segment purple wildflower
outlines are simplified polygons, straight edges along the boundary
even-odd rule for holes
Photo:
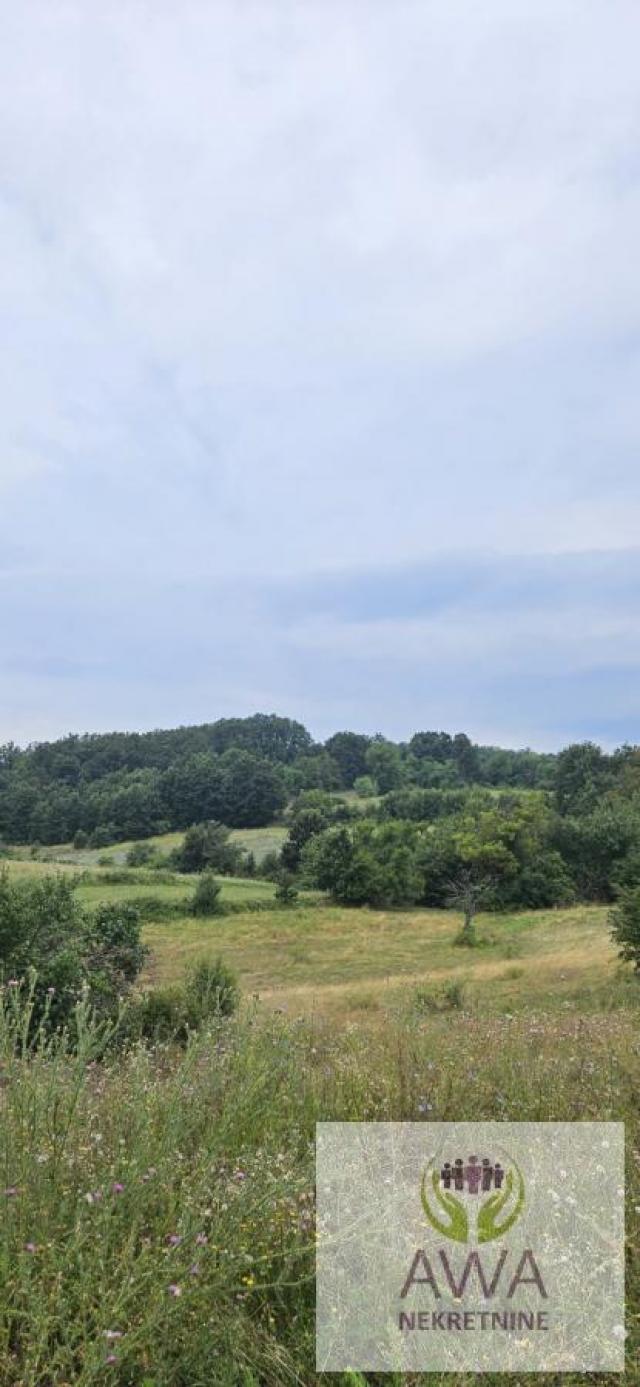
[[[24,1251],[31,1253],[35,1253],[37,1250],[37,1245],[33,1242],[27,1242],[24,1246]]]
[[[195,1242],[197,1246],[206,1246],[208,1243],[208,1238],[206,1234],[201,1232],[196,1235]]]
[[[166,1241],[171,1246],[177,1246],[181,1244],[182,1240],[181,1236],[175,1233],[168,1235]]]
[[[173,1283],[169,1285],[168,1290],[170,1295],[175,1298],[179,1297],[182,1293],[181,1287],[177,1283]]]
[[[114,1182],[112,1185],[112,1193],[116,1195],[122,1194],[125,1188],[123,1184],[119,1182]]]

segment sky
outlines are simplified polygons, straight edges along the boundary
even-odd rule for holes
[[[640,5],[629,0],[230,0],[23,0],[3,7],[0,24],[0,740],[31,741],[84,731],[179,725],[260,711],[297,716],[320,738],[344,727],[403,739],[418,729],[464,730],[479,741],[552,750],[570,741],[640,742],[640,182]]]

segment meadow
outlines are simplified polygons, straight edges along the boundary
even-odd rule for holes
[[[329,904],[316,894],[275,909],[273,884],[253,879],[220,879],[234,913],[198,920],[179,910],[196,879],[85,862],[47,860],[21,855],[7,862],[9,873],[25,877],[60,871],[77,876],[79,896],[89,905],[101,900],[160,901],[174,913],[155,919],[145,911],[143,937],[150,951],[142,986],[178,984],[190,962],[220,954],[239,974],[244,1001],[236,1017],[213,1021],[186,1045],[120,1046],[82,1013],[78,1053],[67,1053],[59,1040],[44,1042],[28,1060],[19,1051],[27,1001],[18,989],[5,988],[0,1013],[0,1148],[4,1185],[0,1239],[0,1385],[10,1387],[287,1387],[336,1382],[342,1387],[398,1386],[471,1387],[471,1376],[316,1375],[314,1368],[314,1127],[317,1120],[623,1119],[627,1125],[628,1332],[626,1384],[639,1385],[640,1297],[638,1218],[640,1207],[640,987],[616,959],[603,906],[479,916],[477,949],[456,946],[457,918],[451,911],[346,909]],[[521,1374],[517,1387],[554,1387],[559,1378]],[[567,1387],[586,1382],[584,1375],[566,1375]],[[489,1374],[482,1377],[488,1387],[506,1380]]]

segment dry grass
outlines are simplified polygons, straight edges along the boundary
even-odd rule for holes
[[[152,951],[150,968],[155,981],[176,982],[189,962],[204,955],[221,954],[238,971],[245,993],[258,994],[265,1003],[299,1014],[315,1014],[339,1021],[369,1018],[406,1005],[416,987],[437,989],[452,981],[464,982],[469,1002],[477,1009],[496,1012],[529,1008],[571,1008],[577,1000],[588,1009],[608,1008],[618,995],[631,998],[634,990],[632,978],[620,979],[618,961],[608,933],[606,907],[587,907],[480,919],[479,932],[483,945],[471,951],[454,945],[457,923],[451,913],[435,911],[379,912],[326,906],[229,917],[203,923],[187,920],[147,926],[144,936]]]

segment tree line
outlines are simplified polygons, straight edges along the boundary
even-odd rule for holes
[[[464,814],[470,791],[536,792],[553,801],[560,815],[585,814],[593,803],[635,772],[635,749],[626,747],[610,756],[589,743],[555,754],[478,745],[465,734],[422,730],[405,742],[340,730],[323,742],[315,742],[302,723],[275,715],[257,714],[251,717],[221,719],[213,723],[152,732],[75,735],[22,748],[10,743],[0,748],[0,840],[10,843],[60,843],[78,838],[96,845],[187,828],[190,824],[215,820],[234,828],[262,826],[279,818],[288,804],[312,792],[333,794],[352,790],[366,813],[377,798],[384,820],[425,823]]]

